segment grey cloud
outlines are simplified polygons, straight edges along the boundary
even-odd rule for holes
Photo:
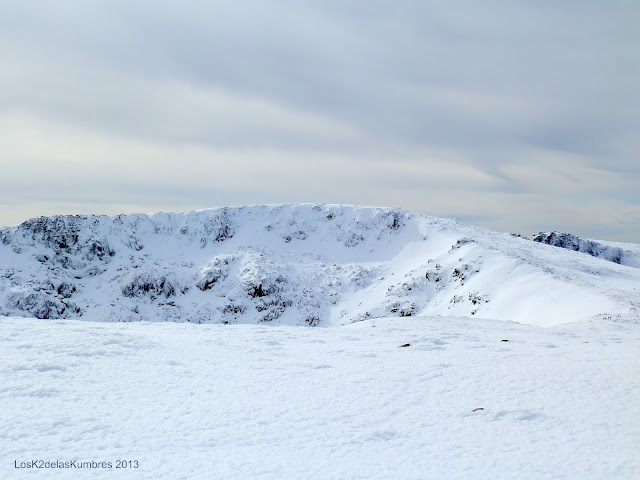
[[[620,126],[612,114],[619,112],[620,102],[613,98],[615,111],[608,112],[611,96],[609,78],[627,76],[613,73],[602,75],[601,67],[620,68],[608,60],[616,46],[614,31],[617,14],[594,3],[551,9],[525,3],[515,8],[511,2],[496,2],[491,9],[476,3],[402,2],[391,7],[385,2],[318,3],[309,7],[292,2],[193,2],[182,5],[171,2],[115,2],[100,5],[80,2],[68,9],[44,3],[38,19],[28,12],[18,16],[17,24],[25,23],[23,37],[36,38],[38,51],[50,45],[50,53],[67,61],[72,57],[89,68],[121,71],[132,75],[175,78],[207,87],[220,87],[245,94],[268,98],[296,109],[310,110],[339,118],[391,143],[478,145],[487,142],[526,141],[543,146],[572,147],[576,142],[559,142],[549,131],[558,131],[577,139],[591,138],[590,129],[580,125],[585,114],[592,117],[591,124],[604,135]],[[483,116],[463,110],[426,92],[447,88],[467,92],[467,96],[503,95],[540,103],[545,111],[532,121],[511,112],[494,112],[489,103]],[[122,98],[115,106],[122,108],[127,105]]]
[[[315,152],[352,154],[350,162],[370,167],[382,157],[393,167],[397,151],[442,149],[463,160],[435,173],[432,181],[452,186],[451,173],[469,165],[497,180],[490,188],[505,194],[550,192],[506,173],[533,149],[578,157],[575,168],[624,173],[631,183],[640,183],[640,145],[636,139],[640,126],[640,63],[637,59],[639,9],[630,2],[573,1],[554,2],[466,1],[290,1],[186,2],[118,1],[5,2],[0,8],[0,45],[7,60],[0,67],[0,105],[5,115],[18,114],[148,144],[163,145],[194,144],[213,151],[275,149],[287,156],[296,151],[302,159]],[[420,179],[411,173],[430,162],[428,158],[412,155],[405,169],[390,178],[374,169],[369,177],[374,185],[406,185],[407,189],[420,188]],[[597,193],[602,199],[615,198],[620,206],[638,204],[640,196],[626,183]],[[408,208],[419,207],[409,194],[398,199]],[[334,198],[352,198],[336,186]],[[587,189],[568,200],[584,202]],[[468,195],[487,190],[486,186],[474,185]],[[273,190],[268,198],[287,197]],[[304,184],[302,169],[297,182]]]

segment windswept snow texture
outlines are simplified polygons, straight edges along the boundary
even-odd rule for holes
[[[639,308],[640,269],[561,249],[555,249],[519,238],[463,225],[451,220],[417,215],[397,209],[327,205],[322,204],[238,207],[152,215],[38,217],[15,227],[0,229],[0,315],[54,319],[75,318],[115,322],[153,320],[204,323],[260,323],[319,326],[339,325],[384,316],[406,317],[420,315],[467,316],[549,325],[611,314],[633,314]]]
[[[567,233],[553,232],[541,232],[529,238],[533,241],[588,254],[589,255],[600,258],[619,264],[640,268],[640,246],[636,244],[630,244],[590,240],[586,240]]]
[[[0,317],[0,477],[4,480],[38,479],[171,480],[234,479],[368,479],[570,480],[597,479],[636,480],[640,477],[640,323],[622,319],[575,322],[551,328],[499,321],[434,317],[398,317],[365,321],[336,328],[293,328],[258,325],[197,325],[139,322],[126,324]],[[111,462],[112,468],[29,471],[13,465],[42,459],[46,461]],[[138,461],[138,469],[115,470],[116,460]]]

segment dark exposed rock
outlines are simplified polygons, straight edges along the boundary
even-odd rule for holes
[[[37,291],[25,289],[11,294],[8,298],[6,306],[10,309],[17,309],[29,314],[35,318],[46,319],[56,319],[82,316],[82,310],[75,304],[67,299],[63,299],[53,296],[50,291],[42,290]]]
[[[207,270],[196,284],[196,287],[203,291],[211,289],[215,283],[217,283],[224,276],[224,272],[218,268]]]
[[[126,297],[148,297],[152,300],[162,296],[166,298],[187,293],[188,287],[179,284],[174,276],[170,274],[157,273],[155,270],[146,271],[134,276],[132,280],[126,283],[122,288],[122,294]]]
[[[470,243],[475,243],[475,240],[472,239],[467,237],[463,237],[463,238],[458,239],[454,245],[453,245],[449,251],[450,254],[453,250],[459,249],[461,247]]]
[[[245,306],[241,305],[228,304],[223,307],[222,312],[224,314],[243,314],[246,310]]]
[[[203,291],[211,289],[214,285],[227,277],[229,273],[229,267],[232,262],[235,261],[236,257],[229,255],[225,255],[214,258],[202,271],[199,278],[196,283],[197,288]]]
[[[290,243],[293,239],[304,240],[307,238],[307,234],[303,231],[302,230],[298,230],[293,232],[289,234],[286,234],[282,237],[286,243]]]
[[[595,241],[582,239],[572,234],[557,232],[541,232],[529,238],[533,241],[553,246],[584,253],[596,257],[601,258],[619,264],[621,263],[624,253],[623,249],[604,245]]]
[[[250,297],[255,298],[263,297],[279,293],[287,282],[286,278],[281,275],[275,275],[275,278],[266,277],[252,281],[245,282],[245,290]]]
[[[232,238],[235,234],[235,226],[230,217],[226,208],[224,208],[219,215],[206,221],[203,226],[205,232],[208,238],[216,242],[222,242]]]
[[[365,238],[361,235],[354,232],[348,232],[344,244],[347,247],[356,247],[361,242],[365,240]]]
[[[320,322],[320,318],[317,316],[313,315],[306,318],[305,319],[305,323],[310,326],[314,327],[317,326]]]
[[[46,255],[53,263],[63,268],[78,269],[84,268],[86,264],[82,261],[92,261],[96,260],[105,262],[116,253],[105,238],[81,238],[80,233],[91,219],[86,216],[55,216],[51,217],[41,217],[28,220],[19,225],[15,234],[26,240],[32,245],[40,244],[52,251],[52,255]],[[93,222],[98,222],[101,217],[94,217]]]
[[[402,317],[406,317],[414,315],[416,312],[416,305],[412,302],[408,302],[395,302],[391,304],[387,307],[388,312],[396,314]]]
[[[127,246],[131,249],[135,251],[139,251],[143,249],[144,247],[140,240],[136,237],[134,236],[130,236],[127,242]]]
[[[76,292],[76,287],[71,283],[66,282],[62,282],[61,284],[56,287],[55,288],[58,295],[64,298],[69,298],[73,295],[72,294]]]
[[[288,307],[291,307],[292,302],[284,299],[278,295],[272,298],[261,300],[256,306],[256,310],[259,312],[264,312],[260,320],[262,322],[269,322],[281,317]]]
[[[9,245],[11,243],[13,236],[9,228],[1,228],[0,231],[0,242],[5,245]]]
[[[393,210],[386,212],[382,215],[388,228],[391,230],[400,230],[404,226],[403,213],[397,210]]]
[[[473,267],[469,264],[465,263],[458,267],[453,270],[451,276],[453,280],[457,279],[460,283],[460,285],[464,285],[464,282],[479,271]]]

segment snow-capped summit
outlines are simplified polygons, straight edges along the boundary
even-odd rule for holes
[[[232,207],[187,212],[106,216],[59,216],[34,218],[15,227],[0,228],[0,315],[46,318],[83,318],[106,321],[162,320],[191,322],[240,323],[264,322],[296,325],[327,326],[386,316],[442,315],[469,316],[551,325],[606,314],[635,314],[640,303],[640,271],[622,253],[616,263],[582,253],[585,248],[554,249],[536,242],[558,243],[534,238],[535,242],[460,224],[452,220],[423,216],[396,209],[318,204]]]

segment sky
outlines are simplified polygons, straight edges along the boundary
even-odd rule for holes
[[[38,215],[174,211],[229,205],[312,202],[395,206],[419,213],[449,217],[490,229],[525,234],[556,229],[587,237],[640,243],[640,2],[593,0],[532,1],[332,0],[191,1],[137,0],[29,1],[0,3],[0,225],[12,225]]]

